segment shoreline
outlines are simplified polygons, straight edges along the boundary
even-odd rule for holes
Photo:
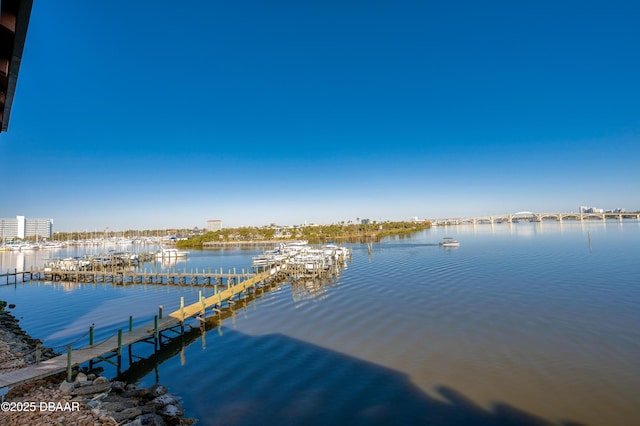
[[[74,368],[74,382],[67,383],[65,373],[21,384],[9,389],[2,389],[2,409],[0,413],[0,424],[9,426],[30,425],[124,425],[130,426],[145,425],[194,425],[198,420],[185,417],[178,397],[168,392],[167,388],[159,384],[139,389],[134,385],[100,376],[101,368],[92,370]],[[0,373],[25,367],[36,362],[35,356],[36,348],[40,341],[31,337],[20,327],[19,321],[9,312],[0,309]],[[42,361],[57,355],[51,349],[42,348]]]

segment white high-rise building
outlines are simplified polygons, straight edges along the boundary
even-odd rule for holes
[[[15,219],[11,218],[4,218],[0,219],[0,239],[6,240],[15,238],[22,239],[28,237],[51,238],[53,234],[53,219],[41,219],[39,218],[31,219],[24,216],[17,216]]]

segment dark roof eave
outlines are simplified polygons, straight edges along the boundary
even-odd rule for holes
[[[0,132],[8,130],[8,126],[11,110],[16,88],[21,61],[24,48],[33,0],[20,0],[16,17],[16,23],[14,40],[9,65],[7,87],[3,112],[0,118],[2,126],[1,125]]]

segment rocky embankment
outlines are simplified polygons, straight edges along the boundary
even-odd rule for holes
[[[3,310],[6,303],[0,300],[0,374],[10,370],[27,366],[36,362],[36,347],[40,342],[32,338],[22,330],[18,323],[18,320],[9,313]],[[42,348],[42,352],[41,359],[44,360],[55,356],[53,351],[46,348]]]
[[[185,419],[178,398],[168,392],[164,386],[156,385],[143,389],[117,381],[110,381],[102,376],[87,375],[81,372],[77,374],[74,382],[69,383],[59,378],[40,380],[15,387],[6,395],[3,409],[0,413],[0,424],[8,426],[35,425],[61,425],[100,426],[109,425],[132,426],[153,425],[157,426],[188,425],[195,423],[194,419]]]
[[[148,425],[187,425],[195,423],[195,419],[186,419],[178,398],[168,392],[164,386],[156,385],[140,390],[135,385],[111,380],[88,371],[76,372],[73,382],[67,383],[63,376],[56,376],[23,384],[10,389],[3,399],[2,409],[0,413],[0,425],[13,426],[32,425],[78,425],[82,426],[111,425],[129,426]],[[35,363],[35,348],[39,342],[31,338],[19,327],[18,322],[12,315],[6,312],[0,312],[0,374]],[[42,349],[42,360],[55,356],[51,350]]]

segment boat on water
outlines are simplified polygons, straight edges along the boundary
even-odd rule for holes
[[[14,251],[27,251],[38,250],[39,248],[40,247],[36,244],[30,243],[18,243],[20,244],[15,244],[11,245],[11,249]]]
[[[164,259],[181,258],[186,257],[189,251],[182,251],[172,247],[161,247],[160,251],[156,252],[156,258]]]
[[[65,244],[61,242],[44,242],[39,244],[39,248],[42,249],[57,249],[64,248]]]
[[[444,237],[442,242],[439,243],[440,246],[445,247],[459,247],[460,243],[458,241],[451,237]]]

